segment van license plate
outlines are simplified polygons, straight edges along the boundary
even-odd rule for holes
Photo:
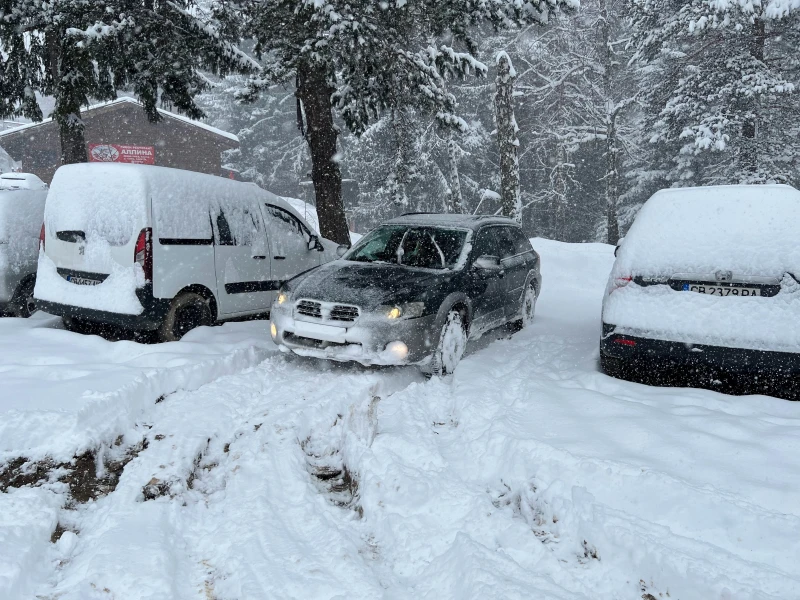
[[[67,276],[67,281],[77,285],[96,286],[102,282],[99,280],[81,277],[71,276]]]
[[[757,288],[720,286],[710,285],[684,284],[683,291],[690,291],[709,295],[722,296],[737,296],[746,297],[761,296],[761,290]]]

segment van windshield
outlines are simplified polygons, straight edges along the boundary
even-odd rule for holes
[[[451,269],[457,264],[463,249],[467,233],[463,230],[434,227],[421,227],[402,225],[386,225],[378,228],[361,240],[344,258],[355,262],[394,263],[414,267],[433,269]]]

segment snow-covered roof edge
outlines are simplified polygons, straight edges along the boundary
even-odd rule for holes
[[[187,123],[238,143],[240,139],[236,135],[182,115],[158,108],[158,112],[166,117],[175,119]],[[82,110],[88,111],[127,102],[142,106],[135,98],[127,97],[121,97],[114,100],[89,106]],[[0,131],[0,137],[27,129],[43,125],[52,122],[52,118],[48,118],[38,122],[26,123],[16,127],[2,131]]]

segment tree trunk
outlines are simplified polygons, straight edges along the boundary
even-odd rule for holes
[[[331,96],[333,91],[328,84],[325,68],[304,62],[298,68],[296,93],[302,104],[306,120],[306,139],[310,150],[312,165],[312,178],[316,199],[316,207],[322,236],[338,243],[349,246],[351,242],[342,199],[342,178],[337,156],[337,129],[334,123],[331,105]]]
[[[513,101],[513,91],[516,74],[506,53],[502,52],[497,55],[497,70],[495,102],[495,115],[500,158],[501,196],[503,214],[520,222],[522,217],[519,176],[517,128],[514,112]]]
[[[55,98],[55,104],[53,112],[53,118],[59,127],[59,131],[61,151],[61,164],[70,164],[88,162],[84,123],[81,117],[81,95],[72,82],[75,78],[65,77],[67,70],[65,66],[69,65],[70,56],[65,56],[61,37],[54,32],[48,32],[46,38],[50,75],[52,79]]]
[[[605,152],[606,156],[605,183],[607,234],[607,243],[616,245],[619,239],[619,229],[617,209],[619,198],[619,150],[617,136],[616,121],[618,110],[614,105],[615,90],[614,85],[614,68],[616,64],[612,42],[612,30],[611,17],[606,0],[599,0],[600,15],[601,19],[600,38],[603,46],[601,55],[604,61],[604,69],[603,84],[606,103],[606,129]]]
[[[747,103],[747,115],[742,125],[742,134],[743,140],[741,158],[742,171],[750,176],[756,175],[758,171],[757,126],[757,118],[759,98],[755,94]],[[765,36],[765,21],[757,15],[754,22],[749,47],[750,55],[756,60],[764,62]]]
[[[458,168],[458,151],[453,130],[449,129],[447,136],[448,174],[450,193],[450,208],[453,213],[463,213],[463,201]]]
[[[618,163],[619,149],[617,144],[616,125],[616,116],[612,113],[608,119],[606,138],[606,172],[605,176],[607,229],[607,244],[616,245],[619,240],[619,229],[617,209],[619,197],[619,167]]]

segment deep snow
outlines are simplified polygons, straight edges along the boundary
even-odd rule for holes
[[[0,400],[0,460],[20,455],[68,457],[82,450],[102,446],[108,456],[118,435],[123,449],[147,439],[149,446],[126,465],[116,490],[98,500],[65,508],[65,485],[58,482],[0,493],[0,598],[12,600],[323,598],[503,598],[604,599],[653,597],[686,600],[788,599],[800,596],[800,405],[762,396],[730,397],[709,391],[655,388],[610,379],[596,371],[601,296],[613,260],[611,247],[533,240],[542,257],[544,286],[532,327],[516,335],[491,334],[472,344],[453,378],[426,381],[412,370],[345,367],[279,354],[267,340],[264,322],[241,323],[193,332],[186,341],[158,346],[110,342],[57,330],[51,317],[0,321],[0,351],[6,392]],[[58,522],[67,532],[53,545],[49,537]]]

